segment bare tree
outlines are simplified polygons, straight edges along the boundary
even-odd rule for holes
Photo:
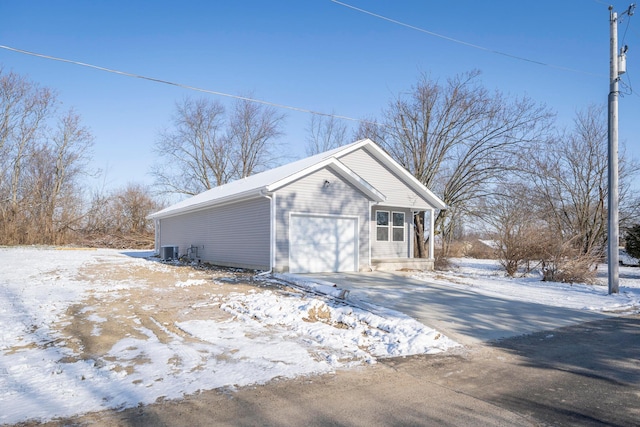
[[[60,118],[58,127],[49,144],[53,161],[51,176],[52,184],[46,211],[46,223],[50,225],[52,233],[59,234],[76,223],[82,215],[80,211],[82,190],[81,177],[88,174],[87,169],[91,154],[94,138],[89,129],[81,124],[81,117],[71,109],[66,115]]]
[[[36,235],[38,243],[63,243],[68,232],[77,226],[83,215],[82,186],[80,177],[86,174],[93,138],[87,128],[81,125],[80,117],[71,109],[66,115],[59,118],[58,126],[49,137],[39,142],[32,152],[26,165],[22,184],[30,190],[24,192],[25,198],[20,210],[24,216],[33,219],[28,230]]]
[[[344,145],[347,141],[347,126],[333,115],[329,116],[321,116],[313,113],[310,119],[308,129],[307,127],[308,134],[306,148],[306,152],[309,156],[327,151]]]
[[[544,105],[538,105],[528,98],[510,99],[498,92],[491,93],[479,83],[479,71],[473,71],[455,77],[442,84],[423,75],[410,92],[395,99],[384,112],[380,126],[363,126],[358,133],[362,137],[369,137],[381,144],[389,154],[426,186],[440,194],[449,208],[438,213],[435,219],[436,230],[442,237],[445,257],[453,231],[462,217],[473,213],[472,207],[474,202],[491,193],[493,188],[514,165],[514,156],[523,145],[539,139],[553,116]],[[416,254],[421,257],[426,255],[424,236],[424,215],[415,215],[417,241]]]
[[[146,185],[130,183],[124,187],[110,192],[99,192],[93,195],[90,207],[84,219],[84,224],[81,230],[83,241],[92,246],[102,246],[122,248],[148,248],[153,247],[154,235],[153,223],[146,217],[163,206],[151,196],[150,190]]]
[[[603,258],[606,245],[607,151],[607,137],[606,122],[603,108],[590,106],[576,114],[573,129],[531,145],[528,151],[523,146],[519,184],[511,184],[507,192],[490,198],[485,218],[493,224],[500,242],[501,258],[508,274],[513,274],[525,261],[536,260],[543,265],[544,280],[575,282],[589,282],[594,278],[596,264]],[[638,169],[634,161],[622,156],[621,165],[621,207],[626,205],[630,179]]]
[[[88,200],[88,206],[86,210],[81,228],[81,232],[84,241],[97,241],[96,236],[103,236],[112,232],[118,225],[120,220],[111,202],[113,196],[103,189],[93,191]]]
[[[479,213],[484,223],[488,225],[494,237],[495,243],[495,250],[498,260],[508,275],[513,277],[520,271],[527,274],[533,268],[538,266],[544,259],[549,236],[547,224],[538,217],[536,209],[532,209],[531,196],[531,188],[525,183],[514,182],[499,187],[496,192],[484,200],[483,208]]]
[[[30,188],[24,185],[24,171],[33,154],[37,149],[39,141],[44,132],[46,119],[51,116],[56,103],[55,96],[49,89],[40,87],[26,78],[11,72],[5,74],[0,68],[0,195],[0,219],[2,223],[3,240],[7,243],[16,242],[25,234],[26,218],[20,214],[21,208]]]
[[[1,240],[5,243],[45,243],[59,240],[58,229],[53,224],[54,218],[60,219],[64,216],[61,195],[64,191],[74,196],[78,194],[77,188],[71,189],[73,172],[85,166],[76,155],[81,143],[75,139],[77,135],[65,134],[51,135],[46,123],[56,120],[57,98],[49,88],[43,88],[23,77],[13,73],[4,73],[0,70],[0,178],[0,186],[2,197],[0,201],[0,218]],[[80,121],[71,113],[66,117],[60,118],[61,122],[78,127]]]
[[[159,160],[152,170],[157,186],[165,193],[193,195],[236,179],[247,176],[271,166],[277,157],[276,149],[274,140],[282,134],[281,127],[284,116],[280,115],[273,109],[243,100],[236,103],[230,117],[225,116],[225,109],[220,103],[203,98],[194,100],[188,98],[176,105],[176,111],[172,121],[172,128],[161,133],[155,147]]]
[[[564,240],[571,240],[580,254],[597,258],[603,255],[606,241],[607,219],[606,201],[608,196],[607,173],[607,135],[606,120],[603,107],[590,106],[577,113],[572,131],[535,145],[532,150],[528,152],[523,166],[528,172],[525,176],[534,186],[537,202],[544,219],[553,227],[557,236],[564,236]],[[629,188],[629,182],[638,172],[638,163],[622,155],[620,162],[620,203],[624,208]]]
[[[211,188],[228,182],[232,175],[231,165],[232,151],[224,133],[224,108],[220,103],[203,98],[195,100],[187,98],[180,103],[176,103],[176,111],[172,121],[173,129],[163,131],[160,135],[155,147],[156,152],[162,160],[153,167],[152,173],[155,177],[157,185],[165,190],[163,192],[193,195]]]
[[[76,112],[72,109],[60,115],[57,109],[58,103],[54,93],[14,73],[4,73],[0,68],[0,244],[59,244],[71,242],[103,245],[109,241],[111,232],[120,235],[117,245],[126,246],[150,245],[153,241],[153,231],[145,217],[159,207],[148,194],[147,188],[132,185],[116,193],[94,195],[87,210],[82,178],[90,173],[89,166],[93,137]],[[95,239],[100,234],[104,239]]]
[[[233,165],[235,179],[243,178],[264,170],[274,165],[278,158],[279,154],[276,149],[275,140],[283,134],[281,129],[285,116],[277,112],[275,108],[266,106],[242,99],[236,102],[228,126],[228,140],[234,150]]]
[[[116,212],[116,217],[120,220],[116,230],[122,233],[131,233],[139,235],[153,233],[153,224],[146,217],[159,208],[160,204],[150,196],[150,191],[146,186],[131,183],[122,189],[114,193],[112,197]]]

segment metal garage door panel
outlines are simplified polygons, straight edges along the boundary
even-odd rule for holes
[[[293,273],[352,271],[357,271],[357,220],[353,218],[318,216],[306,215],[292,215],[290,226],[290,261],[289,270]]]

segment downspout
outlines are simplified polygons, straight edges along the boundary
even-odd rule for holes
[[[369,207],[367,219],[368,246],[368,266],[370,270],[373,270],[372,261],[372,235],[371,237],[372,231],[372,210],[375,202],[369,200]]]
[[[155,219],[154,222],[154,226],[155,240],[154,249],[155,255],[160,255],[161,241],[162,237],[161,236],[161,220],[159,219]]]
[[[434,222],[435,224],[434,218],[434,214],[435,210],[433,208],[429,210],[430,214],[430,218],[429,245],[429,255],[430,259],[435,259],[434,238],[435,240]]]
[[[258,274],[261,275],[271,275],[275,266],[276,258],[276,247],[275,243],[276,239],[276,219],[275,215],[276,211],[276,194],[271,192],[271,194],[266,191],[262,191],[261,195],[266,198],[270,201],[270,241],[269,245],[270,249],[269,262],[269,270]]]

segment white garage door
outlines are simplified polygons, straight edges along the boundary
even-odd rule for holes
[[[357,271],[357,218],[310,215],[292,214],[290,224],[290,245],[289,268],[290,272],[295,273],[330,272],[345,271]]]

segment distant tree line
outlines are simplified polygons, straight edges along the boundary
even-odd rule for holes
[[[607,200],[608,196],[607,167],[607,124],[605,110],[599,106],[589,106],[576,113],[572,129],[559,131],[554,129],[543,139],[522,148],[518,166],[507,182],[496,188],[496,193],[487,198],[484,216],[495,231],[500,259],[509,275],[514,275],[537,262],[542,267],[545,280],[573,282],[588,281],[594,277],[597,264],[605,260],[607,241]],[[638,198],[631,190],[630,184],[638,172],[638,163],[620,151],[620,223],[623,230],[628,230],[637,216]]]
[[[144,187],[134,185],[102,195],[87,196],[86,178],[98,172],[89,170],[93,137],[74,110],[60,111],[60,103],[52,90],[42,87],[23,76],[0,69],[0,244],[7,245],[34,244],[59,244],[78,243],[133,247],[148,246],[153,240],[152,226],[145,217],[159,206]]]
[[[507,274],[515,275],[540,266],[547,280],[576,281],[588,280],[598,262],[603,261],[607,236],[607,137],[605,112],[601,106],[587,106],[576,113],[572,128],[560,129],[553,111],[527,97],[513,97],[484,87],[478,71],[470,71],[442,81],[423,73],[414,85],[391,99],[378,115],[361,121],[354,131],[334,116],[311,115],[305,149],[310,156],[364,137],[372,139],[447,204],[447,209],[437,212],[434,219],[440,259],[450,257],[452,244],[463,230],[486,231],[495,242],[496,253]],[[189,196],[278,165],[288,157],[279,142],[286,117],[274,108],[245,99],[238,100],[229,108],[207,98],[186,98],[177,103],[168,127],[160,132],[155,145],[157,160],[151,172],[155,180],[155,198],[148,187],[135,184],[111,191],[88,194],[84,181],[97,171],[88,170],[93,138],[74,110],[60,112],[55,93],[13,73],[0,71],[0,244],[60,244],[74,242],[107,246],[148,247],[153,241],[153,226],[145,217],[161,207],[157,195]],[[639,234],[634,222],[640,203],[631,186],[640,165],[620,152],[620,187],[621,227],[632,237]],[[425,213],[415,215],[416,256],[426,256]]]

